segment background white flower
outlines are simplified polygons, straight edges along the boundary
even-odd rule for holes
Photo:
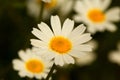
[[[49,0],[48,1],[48,3],[46,0],[46,3],[44,3],[43,18],[44,19],[48,19],[52,13],[54,13],[56,11],[58,15],[62,16],[63,18],[68,17],[66,15],[70,13],[71,10],[73,10],[73,0],[51,0],[49,3]],[[41,6],[43,3],[39,0],[27,0],[26,5],[27,3],[28,14],[36,18],[37,19],[39,19],[39,17],[41,10]]]
[[[108,57],[111,62],[116,63],[120,65],[120,44],[119,42],[117,49],[117,50],[110,52]]]
[[[78,58],[83,54],[85,54],[85,52],[91,51],[91,46],[90,46],[86,44],[85,43],[89,41],[90,39],[91,41],[91,38],[90,33],[84,33],[84,32],[86,28],[86,27],[83,26],[85,25],[80,25],[78,26],[74,29],[73,30],[74,26],[74,21],[70,20],[71,19],[66,19],[64,23],[63,22],[63,26],[61,26],[61,24],[60,20],[58,16],[52,16],[51,19],[51,24],[52,30],[50,29],[48,25],[42,22],[39,25],[38,23],[38,28],[40,29],[34,28],[33,29],[32,33],[39,39],[31,39],[31,43],[34,47],[38,47],[40,49],[39,52],[44,54],[42,54],[42,56],[46,56],[48,60],[49,59],[53,59],[56,65],[64,66],[62,65],[67,64],[74,63],[74,58],[72,57],[78,57]]]
[[[86,54],[85,54],[79,58],[76,58],[76,64],[80,66],[90,65],[96,58],[97,57],[95,51],[96,50],[98,45],[96,41],[95,40],[91,40],[91,41],[87,43],[92,46],[93,46],[93,51],[91,52],[86,52]]]
[[[76,3],[75,8],[74,8],[77,13],[74,17],[74,19],[78,22],[82,22],[86,23],[86,24],[88,27],[88,31],[92,33],[94,33],[98,31],[102,31],[101,32],[105,30],[111,31],[112,32],[116,31],[117,27],[111,22],[116,22],[120,20],[120,7],[111,8],[111,9],[106,11],[106,10],[110,4],[111,2],[111,0],[77,0]]]
[[[38,79],[45,78],[46,78],[47,75],[50,70],[49,68],[51,67],[53,63],[49,61],[48,61],[41,57],[36,55],[35,51],[34,53],[34,49],[33,47],[31,51],[31,49],[27,49],[26,51],[21,50],[21,52],[20,50],[18,54],[19,54],[20,59],[15,59],[12,61],[13,65],[13,68],[18,71],[20,71],[18,73],[21,77],[25,77],[26,76],[30,78],[33,78],[34,77]]]

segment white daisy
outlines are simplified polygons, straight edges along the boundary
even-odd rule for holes
[[[29,15],[35,17],[36,19],[39,19],[39,15],[40,15],[41,9],[43,3],[41,2],[41,0],[27,0],[26,5],[27,5],[27,10],[28,10],[28,13]],[[58,9],[58,7],[60,7],[64,0],[52,0],[50,2],[46,2],[44,3],[44,10],[43,10],[43,19],[45,18],[45,19],[48,17],[54,12],[54,10]],[[45,0],[44,0],[45,1]],[[46,0],[47,1],[47,0]],[[48,0],[49,1],[49,0]]]
[[[13,65],[13,68],[18,71],[19,71],[19,75],[22,77],[28,76],[26,77],[33,78],[34,77],[38,79],[45,78],[50,70],[48,69],[52,66],[53,62],[52,64],[51,62],[46,60],[39,56],[35,55],[35,51],[34,53],[33,48],[32,50],[28,49],[24,52],[23,50],[19,51],[19,54],[18,52],[20,59],[15,59],[12,61]]]
[[[96,56],[97,58],[95,51],[98,45],[96,41],[95,40],[91,40],[91,41],[87,43],[92,46],[93,46],[93,51],[91,52],[86,53],[86,54],[79,58],[76,58],[76,64],[80,66],[88,65],[92,63],[94,60],[95,62]]]
[[[67,16],[65,15],[68,15],[73,9],[73,1],[75,0],[51,0],[49,3],[49,0],[48,1],[46,0],[46,1],[46,3],[44,3],[43,18],[44,19],[48,19],[51,15],[51,14],[55,12],[56,13],[57,11],[57,14],[64,18]],[[41,4],[42,6],[41,0],[27,0],[26,5],[27,3],[28,14],[31,16],[37,18],[35,19],[39,19],[39,17],[41,10]],[[45,1],[45,0],[42,0],[44,1]]]
[[[74,8],[77,13],[74,17],[75,20],[79,22],[81,22],[81,21],[85,23],[86,23],[86,24],[88,27],[88,31],[92,33],[95,33],[97,31],[101,31],[101,32],[105,30],[105,29],[112,32],[116,31],[117,27],[111,22],[116,22],[120,20],[120,7],[116,7],[111,9],[107,11],[106,10],[109,5],[110,5],[111,1],[112,0],[77,0],[76,3],[75,8]]]
[[[85,25],[80,25],[78,26],[74,29],[73,30],[74,26],[74,21],[70,20],[71,19],[66,19],[65,22],[64,22],[62,27],[61,28],[61,23],[59,17],[57,16],[52,16],[51,19],[51,24],[52,30],[50,29],[48,25],[42,22],[39,25],[38,23],[38,28],[40,29],[34,28],[33,29],[32,33],[39,39],[31,39],[31,44],[34,46],[39,48],[40,49],[40,53],[44,53],[42,55],[47,57],[47,59],[53,59],[56,65],[64,66],[62,65],[67,64],[74,63],[74,58],[72,57],[78,57],[78,59],[82,55],[87,51],[91,51],[91,46],[90,46],[86,44],[85,43],[89,41],[90,39],[91,41],[91,38],[90,33],[85,33],[84,35],[84,32],[86,28],[86,27],[83,26]]]
[[[108,57],[111,62],[116,63],[120,65],[120,42],[118,45],[118,49],[115,51],[110,52],[109,56]]]

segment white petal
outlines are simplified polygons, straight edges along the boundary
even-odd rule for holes
[[[92,46],[84,44],[82,45],[78,45],[74,46],[75,51],[76,50],[85,51],[92,51]]]
[[[29,72],[26,72],[26,75],[27,77],[32,78],[34,77],[34,74]],[[23,73],[20,73],[23,74]],[[23,72],[23,71],[22,71]]]
[[[44,58],[46,58],[46,60],[52,60],[55,56],[56,53],[53,53],[49,51],[47,53],[47,51],[41,56]]]
[[[106,10],[110,4],[112,0],[102,0],[101,8],[102,10]]]
[[[39,40],[35,39],[32,39],[30,40],[32,45],[36,47],[42,48],[44,48],[42,49],[47,48],[47,44]]]
[[[97,8],[95,7],[100,8],[101,8],[102,1],[100,0],[87,0],[91,2],[91,6],[93,6],[93,8]]]
[[[74,21],[70,20],[71,19],[66,19],[63,25],[62,30],[62,35],[67,36],[68,36],[73,29],[74,25]]]
[[[73,19],[77,22],[82,22],[83,20],[83,18],[81,14],[77,14],[73,16]]]
[[[115,32],[117,30],[117,26],[111,23],[108,23],[104,24],[107,30],[113,32]]]
[[[24,77],[28,74],[24,71],[21,71],[18,73],[20,77]]]
[[[19,57],[24,61],[27,61],[25,60],[29,59],[29,57],[25,52],[21,50],[21,51],[18,52]]]
[[[63,66],[64,65],[63,56],[61,55],[56,55],[55,60],[55,64],[58,65]]]
[[[102,25],[100,25],[96,26],[99,31],[101,32],[105,31],[105,27],[103,23]]]
[[[36,74],[35,77],[37,79],[41,79],[42,78],[42,74]]]
[[[42,24],[38,24],[39,29],[49,38],[53,37],[53,33],[47,24],[46,24],[42,22],[40,23]]]
[[[38,38],[43,41],[48,42],[49,39],[48,39],[44,33],[39,30],[35,28],[34,27],[32,33]]]
[[[68,54],[76,58],[79,58],[85,55],[87,52],[83,52],[79,50],[70,50],[72,51]]]
[[[91,3],[93,3],[92,0],[83,0],[84,4],[87,8],[90,8],[94,6],[92,5],[96,5]],[[96,1],[98,0],[94,0]]]
[[[69,38],[74,39],[75,38],[76,39],[77,38],[85,31],[86,27],[82,24],[78,26],[70,33]]]
[[[51,24],[53,31],[55,35],[60,35],[61,33],[61,24],[60,20],[58,16],[51,16]]]
[[[110,21],[115,21],[115,22],[120,20],[120,8],[118,7],[114,8],[113,8],[107,11],[106,16],[107,20]],[[112,16],[113,16],[113,17],[112,18]]]
[[[43,73],[40,75],[44,78],[46,78],[48,74],[44,73]]]
[[[81,44],[87,42],[93,38],[90,36],[90,33],[86,33],[82,35],[77,38],[76,37],[76,41],[75,39],[73,43],[75,45]]]
[[[74,59],[69,55],[65,54],[64,56],[63,54],[63,58],[65,62],[65,63],[70,64],[70,63],[74,64]]]
[[[23,67],[24,63],[18,59],[14,59],[12,62],[13,64],[13,68],[16,70],[23,70]]]
[[[27,48],[29,49],[26,49],[25,53],[28,55],[32,54],[33,52],[32,53],[31,49]]]
[[[66,0],[65,0],[60,9],[60,15],[66,16],[69,12],[70,14],[70,12],[73,8],[73,0],[68,0],[70,1]]]
[[[43,56],[42,55],[46,53],[48,51],[46,49],[48,48],[42,48],[44,47],[40,48],[36,47],[35,46],[36,50],[34,49],[31,56],[32,58],[34,56],[39,58]],[[34,52],[35,55],[33,55]]]
[[[74,8],[76,12],[80,13],[80,14],[85,12],[86,11],[86,7],[84,5],[82,1],[78,0],[77,0],[75,4],[75,7]]]
[[[97,26],[89,25],[87,29],[87,31],[93,34],[95,34],[97,30],[96,27]]]

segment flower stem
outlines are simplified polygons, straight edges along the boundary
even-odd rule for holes
[[[40,11],[39,18],[38,22],[41,22],[43,17],[44,7],[44,5],[45,3],[41,1],[41,6]]]
[[[48,75],[45,80],[49,80],[50,76],[52,76],[54,70],[56,66],[54,63],[49,73],[48,74]]]

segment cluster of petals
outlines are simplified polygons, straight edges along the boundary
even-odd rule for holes
[[[37,79],[46,78],[46,77],[48,74],[53,63],[47,60],[40,56],[37,56],[36,53],[37,49],[35,48],[31,48],[33,49],[27,49],[26,51],[20,50],[18,53],[18,54],[20,58],[21,59],[15,59],[12,61],[14,70],[18,71],[19,76],[22,77],[36,78]]]
[[[66,64],[74,64],[75,62],[74,58],[79,58],[84,54],[87,52],[88,52],[92,50],[91,46],[86,43],[91,40],[92,36],[91,38],[90,33],[84,33],[86,29],[86,28],[83,24],[79,25],[78,26],[74,28],[74,21],[67,18],[64,22],[62,26],[60,20],[58,16],[51,16],[51,25],[52,31],[50,28],[46,23],[42,22],[39,25],[38,23],[38,28],[40,29],[35,28],[34,27],[32,32],[34,36],[35,35],[38,39],[31,39],[31,44],[35,47],[39,48],[39,51],[38,55],[41,55],[45,57],[50,60],[52,60],[54,61],[56,65],[58,65],[62,66]]]
[[[75,6],[75,8],[74,9],[77,14],[73,17],[76,22],[82,22],[86,24],[88,28],[86,29],[90,32],[93,33],[93,34],[97,32],[97,31],[102,32],[106,30],[111,31],[109,32],[113,32],[117,30],[117,28],[115,24],[113,24],[113,22],[117,22],[120,21],[120,7],[114,7],[108,10],[107,9],[110,4],[112,0],[77,0]]]

